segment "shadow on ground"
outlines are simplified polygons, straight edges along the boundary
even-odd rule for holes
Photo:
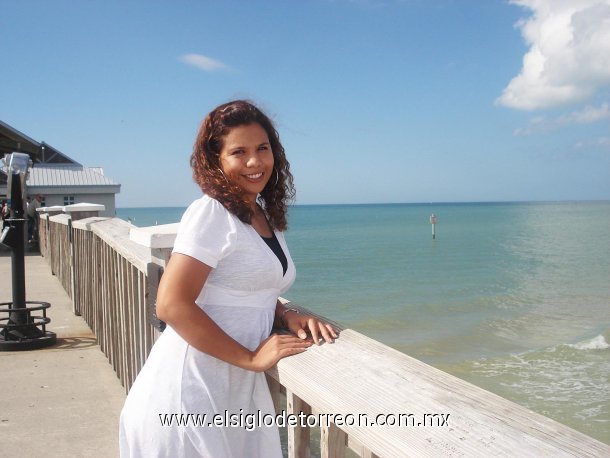
[[[76,350],[88,348],[95,346],[97,343],[96,339],[92,337],[57,337],[57,343],[51,347],[48,348],[52,349],[71,350]]]

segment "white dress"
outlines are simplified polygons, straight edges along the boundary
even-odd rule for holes
[[[192,420],[187,426],[181,425],[161,426],[160,414],[206,414],[209,423],[213,414],[241,415],[262,413],[274,415],[274,408],[264,373],[248,371],[219,360],[192,347],[168,326],[156,343],[128,395],[120,418],[120,457],[215,457],[282,457],[277,426],[262,426],[250,431],[243,427],[225,427],[193,425]],[[251,225],[245,224],[229,212],[217,201],[205,195],[188,208],[181,221],[173,252],[187,255],[197,259],[213,268],[196,302],[226,333],[248,349],[253,350],[270,335],[278,296],[286,291],[294,281],[295,271],[282,232],[274,232],[289,262],[285,276],[280,261]]]

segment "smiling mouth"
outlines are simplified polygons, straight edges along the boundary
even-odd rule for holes
[[[260,173],[246,175],[244,176],[250,180],[257,180],[261,178],[262,178],[263,174],[262,172],[258,172]]]

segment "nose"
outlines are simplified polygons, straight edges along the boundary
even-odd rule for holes
[[[247,160],[246,165],[248,167],[256,167],[260,165],[261,163],[260,159],[256,153],[252,153],[254,154],[250,154]]]

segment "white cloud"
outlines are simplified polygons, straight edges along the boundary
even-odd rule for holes
[[[232,69],[229,66],[219,61],[209,57],[199,54],[191,53],[193,54],[186,54],[178,57],[178,60],[187,64],[208,72],[227,71]]]
[[[610,85],[610,0],[511,0],[511,2],[532,11],[532,16],[522,20],[517,24],[529,48],[523,59],[523,66],[519,74],[511,80],[495,103],[516,109],[529,110],[549,108],[584,101],[592,97],[599,88]]]
[[[598,148],[603,149],[610,150],[610,137],[601,137],[592,140],[582,141],[578,142],[574,147],[579,150],[587,148]]]
[[[580,111],[576,111],[556,117],[552,119],[548,119],[543,116],[538,116],[531,119],[529,125],[524,128],[519,128],[514,131],[514,135],[519,136],[529,135],[537,133],[551,131],[563,127],[576,124],[582,125],[585,124],[591,124],[606,119],[610,119],[610,104],[604,101],[599,107],[589,106]]]

